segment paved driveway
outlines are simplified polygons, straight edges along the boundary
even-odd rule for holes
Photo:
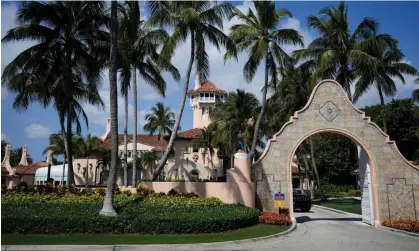
[[[415,251],[419,251],[419,238],[377,229],[362,222],[360,217],[354,217],[316,208],[312,208],[311,212],[305,213],[296,213],[295,217],[299,223],[297,229],[287,237],[262,245],[259,250],[291,250],[314,251],[368,251],[372,250],[387,251],[406,250]]]
[[[296,218],[299,223],[297,229],[288,235],[270,241],[239,245],[235,244],[215,244],[164,245],[122,246],[40,246],[15,246],[1,247],[7,250],[113,250],[122,250],[126,251],[131,250],[143,251],[148,250],[168,250],[166,251],[183,250],[193,251],[200,250],[226,250],[283,251],[295,250],[300,251],[369,251],[373,250],[384,251],[419,251],[419,237],[414,237],[378,229],[362,223],[360,217],[353,217],[317,208],[313,208],[309,213],[296,213]]]

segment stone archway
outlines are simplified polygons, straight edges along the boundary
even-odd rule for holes
[[[285,207],[290,209],[291,216],[293,216],[292,199],[292,181],[291,166],[292,158],[298,146],[307,138],[312,135],[323,132],[332,132],[341,134],[350,138],[362,148],[368,157],[371,168],[372,198],[375,219],[374,224],[379,226],[383,220],[392,220],[404,217],[414,220],[419,220],[419,169],[401,155],[394,141],[390,141],[388,136],[375,124],[351,103],[342,87],[337,82],[330,80],[324,80],[315,87],[306,106],[295,113],[279,132],[268,141],[267,146],[258,161],[253,164],[252,173],[252,179],[256,185],[257,200],[256,204],[266,211],[277,211],[273,194],[278,192],[285,194]]]

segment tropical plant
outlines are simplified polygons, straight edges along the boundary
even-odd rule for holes
[[[254,123],[252,123],[257,116],[259,109],[259,102],[254,94],[246,92],[237,88],[237,92],[230,92],[227,99],[223,102],[216,103],[214,110],[210,115],[212,120],[211,127],[213,127],[216,132],[213,136],[214,144],[220,147],[222,151],[227,153],[229,156],[237,152],[237,139],[240,133],[242,134],[244,141],[245,149],[249,149],[253,134]],[[263,148],[263,142],[259,139],[259,143]]]
[[[246,81],[250,82],[252,81],[261,62],[264,61],[265,65],[264,87],[262,90],[262,97],[261,108],[256,120],[250,152],[251,160],[255,154],[260,126],[265,111],[269,77],[275,85],[277,78],[277,68],[287,66],[293,61],[281,47],[281,45],[286,44],[303,45],[302,38],[296,30],[287,28],[281,29],[276,28],[283,21],[285,17],[292,17],[291,13],[286,9],[275,10],[275,2],[271,1],[253,1],[257,13],[254,13],[250,7],[247,14],[242,13],[239,9],[235,8],[234,13],[243,24],[234,25],[231,29],[230,36],[236,44],[234,48],[226,53],[225,59],[236,57],[237,52],[248,51],[248,58],[244,66],[243,71]]]
[[[64,184],[65,169],[65,165],[67,160],[67,157],[65,143],[65,135],[63,135],[60,131],[59,133],[55,133],[50,135],[49,138],[49,146],[46,147],[43,153],[44,154],[45,154],[50,150],[52,151],[53,155],[63,155],[64,158],[63,167],[62,177],[61,184]]]
[[[99,79],[101,66],[94,55],[95,47],[99,44],[107,22],[104,4],[100,2],[63,2],[59,1],[43,2],[22,2],[17,12],[17,21],[21,25],[8,31],[2,42],[29,40],[34,40],[38,43],[22,52],[6,67],[3,73],[2,83],[7,84],[10,89],[19,93],[14,101],[14,107],[26,109],[30,103],[37,101],[47,107],[53,101],[58,113],[62,131],[66,120],[67,158],[72,161],[72,125],[76,123],[79,130],[78,114],[82,114],[87,119],[79,102],[86,101],[95,105],[103,105],[97,91],[100,83]],[[69,182],[74,183],[72,162],[68,161]]]
[[[215,137],[216,129],[216,123],[210,123],[208,126],[203,128],[202,131],[201,137],[199,139],[195,139],[192,141],[194,149],[195,148],[202,149],[201,153],[204,160],[206,156],[207,153],[209,157],[209,164],[210,169],[213,169],[214,167],[213,161],[213,157],[215,153],[216,143],[214,137]]]
[[[270,137],[278,132],[294,113],[304,107],[308,101],[311,91],[310,81],[311,73],[309,70],[302,67],[296,67],[292,65],[282,70],[282,78],[274,88],[272,88],[273,93],[271,97],[267,100],[265,121],[266,125],[265,133]]]
[[[86,180],[85,185],[87,190],[88,189],[89,167],[89,158],[93,156],[96,157],[100,155],[103,150],[104,152],[103,146],[102,148],[103,142],[100,138],[99,138],[95,136],[91,136],[91,134],[88,134],[86,138],[80,137],[75,140],[77,140],[77,144],[76,144],[78,156],[86,158],[86,174],[85,178]]]
[[[376,50],[386,44],[390,44],[394,41],[392,37],[387,34],[376,35],[378,23],[374,18],[366,17],[360,22],[352,33],[350,31],[348,17],[348,9],[344,2],[340,2],[337,7],[333,6],[323,9],[319,12],[319,16],[308,16],[307,21],[308,27],[316,30],[320,36],[312,41],[307,48],[294,51],[294,55],[297,60],[306,60],[303,64],[314,71],[311,81],[312,85],[316,84],[319,79],[336,79],[345,90],[349,99],[352,100],[351,93],[351,84],[357,76],[355,70],[366,69],[375,69],[379,63],[378,59],[368,53]],[[371,74],[376,74],[372,71]]]
[[[166,31],[162,29],[152,30],[145,26],[140,18],[140,10],[138,1],[127,1],[119,5],[120,17],[120,39],[119,43],[120,47],[120,53],[124,62],[121,75],[123,83],[129,83],[130,78],[132,81],[133,99],[134,105],[133,118],[134,122],[133,137],[133,142],[136,142],[137,130],[137,82],[136,77],[137,71],[145,82],[149,84],[158,91],[161,96],[165,97],[166,83],[161,74],[161,70],[165,70],[171,73],[176,80],[180,79],[178,71],[167,59],[159,60],[161,56],[157,53],[157,49],[161,44],[165,44],[169,37]],[[135,168],[133,168],[133,181],[135,184],[137,176]],[[133,152],[137,154],[137,145],[133,144]],[[133,158],[133,166],[136,166],[136,158]]]
[[[110,108],[111,126],[110,130],[111,142],[111,162],[107,184],[107,188],[105,197],[101,211],[99,213],[100,215],[111,216],[116,216],[117,214],[113,206],[115,186],[115,180],[118,158],[118,123],[117,100],[118,95],[117,86],[117,54],[118,56],[117,47],[118,24],[117,17],[117,2],[112,0],[111,5],[110,37],[110,61],[109,59],[110,67],[109,71],[110,93]]]
[[[163,47],[161,53],[161,61],[169,60],[175,52],[176,47],[190,38],[191,48],[189,61],[184,80],[180,104],[175,120],[173,131],[169,140],[167,148],[157,167],[157,169],[153,176],[153,181],[157,178],[162,170],[172,149],[179,127],[183,112],[187,94],[192,67],[195,61],[196,70],[200,75],[200,80],[204,80],[208,77],[210,72],[209,65],[209,57],[205,50],[207,42],[212,44],[219,50],[221,45],[228,48],[232,46],[231,40],[222,31],[224,19],[231,18],[233,7],[230,3],[222,3],[220,4],[209,1],[148,1],[148,13],[151,15],[148,21],[149,25],[165,26],[170,29],[173,29],[173,33]]]
[[[156,152],[154,151],[146,151],[148,152],[143,152],[140,158],[140,163],[142,167],[147,173],[151,175],[153,174],[155,165],[158,160],[158,157]]]
[[[146,131],[150,132],[150,135],[153,135],[157,130],[158,134],[158,140],[162,140],[164,135],[172,133],[172,129],[174,124],[174,119],[175,115],[174,114],[169,107],[165,107],[162,102],[159,102],[151,109],[151,113],[146,114],[145,117],[146,123],[143,128]]]
[[[412,96],[414,100],[419,101],[419,88],[417,89],[412,92]],[[419,76],[415,81],[416,84],[419,84]]]
[[[384,47],[376,52],[373,51],[369,53],[374,56],[379,60],[379,64],[377,65],[377,69],[371,71],[371,67],[365,69],[361,69],[362,73],[359,73],[360,77],[356,82],[353,100],[355,102],[374,84],[379,94],[381,106],[385,104],[384,95],[389,96],[394,96],[397,91],[396,84],[393,78],[398,78],[405,85],[405,80],[403,74],[417,75],[417,71],[416,68],[407,63],[402,62],[404,55],[401,50],[397,46],[398,42],[394,39],[393,44],[396,45],[395,48],[388,47]],[[380,112],[383,113],[383,128],[385,133],[387,133],[387,123],[384,109]]]

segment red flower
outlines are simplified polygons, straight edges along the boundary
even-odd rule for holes
[[[289,215],[271,212],[261,212],[260,216],[259,217],[259,222],[265,224],[284,225],[290,225],[292,224],[291,219]]]

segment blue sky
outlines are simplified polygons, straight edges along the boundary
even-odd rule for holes
[[[417,47],[419,43],[419,33],[416,29],[419,22],[419,2],[372,2],[348,2],[350,26],[351,30],[365,17],[374,17],[380,22],[379,33],[389,33],[397,38],[408,62],[419,68],[419,51]],[[28,146],[29,152],[35,161],[40,161],[46,158],[41,154],[48,143],[48,135],[53,132],[58,132],[59,128],[57,115],[53,108],[44,109],[35,103],[27,110],[23,112],[17,112],[11,108],[15,95],[2,88],[1,99],[1,128],[2,138],[11,143],[13,147]],[[241,70],[246,55],[240,55],[238,62],[230,61],[224,64],[223,59],[223,51],[219,52],[213,47],[209,46],[207,50],[210,57],[211,73],[210,79],[220,88],[230,91],[240,88],[255,93],[260,97],[260,91],[263,81],[263,68],[258,71],[253,82],[248,84],[244,81]],[[160,101],[177,111],[180,99],[180,90],[183,80],[178,83],[165,73],[168,85],[165,99],[161,97],[138,77],[138,117],[139,122],[138,131],[142,133],[143,117],[155,103]],[[316,15],[321,9],[330,5],[336,5],[336,2],[277,2],[277,8],[286,8],[290,10],[294,17],[286,20],[281,26],[296,29],[304,36],[304,41],[306,45],[317,35],[306,27],[306,18],[310,15]],[[107,106],[105,112],[85,104],[84,108],[89,117],[89,129],[83,128],[84,135],[89,132],[100,137],[105,132],[105,120],[109,115],[109,90],[108,73],[105,69],[103,76],[103,85],[100,92],[104,101]],[[3,37],[8,30],[16,26],[14,18],[18,2],[1,2],[1,36]],[[1,70],[23,50],[31,46],[32,42],[1,44]],[[182,77],[184,76],[189,53],[189,43],[179,47],[172,61],[179,70]],[[398,91],[396,98],[410,97],[412,91],[415,87],[413,83],[414,77],[407,76],[405,86],[398,82]],[[356,106],[361,107],[378,103],[379,99],[374,89],[370,89],[358,102]],[[181,124],[182,130],[190,129],[192,125],[192,112],[187,102]],[[119,132],[123,131],[123,101],[120,96],[118,103],[119,119]],[[253,4],[249,2],[234,2],[241,10],[246,10]],[[238,21],[232,20],[225,23],[224,29],[227,33],[230,26]],[[299,47],[291,46],[285,46],[285,51],[290,52]],[[133,122],[130,118],[128,131],[132,132]],[[193,88],[194,75],[192,74],[189,89]],[[132,94],[130,100],[130,117],[132,117]],[[391,97],[385,100],[390,101]]]

